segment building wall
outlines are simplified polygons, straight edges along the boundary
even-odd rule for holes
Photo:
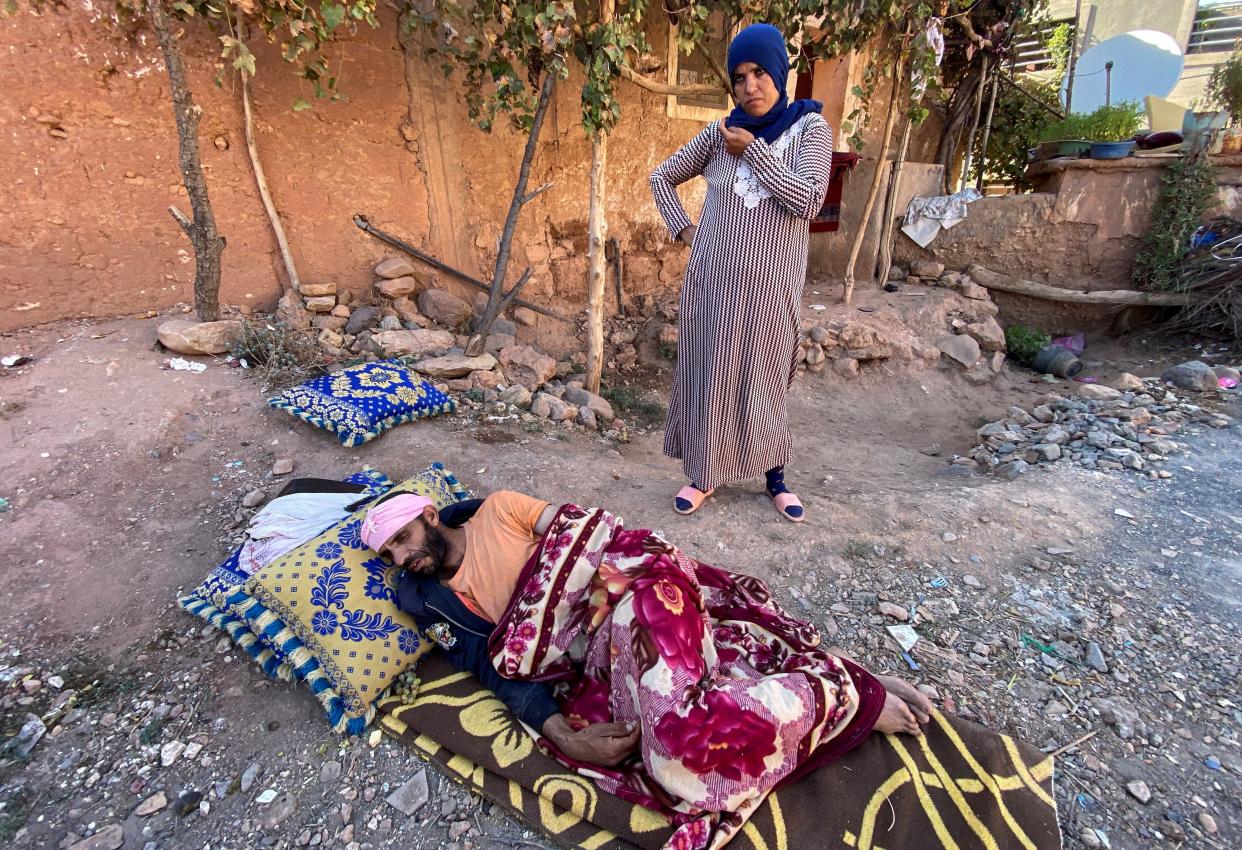
[[[1114,36],[1136,30],[1152,30],[1169,34],[1185,53],[1198,7],[1198,0],[1174,0],[1158,3],[1147,0],[1102,0],[1100,3],[1082,3],[1079,33],[1079,54]],[[1184,71],[1168,98],[1189,108],[1203,98],[1205,85],[1213,67],[1229,57],[1228,51],[1187,55]],[[1049,4],[1048,17],[1054,20],[1074,19],[1075,0],[1053,0]]]
[[[8,84],[0,108],[0,161],[5,164],[6,201],[0,212],[0,331],[66,317],[135,313],[192,300],[193,262],[190,245],[167,211],[170,204],[189,210],[176,165],[177,143],[163,64],[152,34],[142,25],[129,37],[87,1],[75,0],[69,7],[0,18],[0,76]],[[525,139],[503,127],[485,135],[469,123],[459,86],[435,66],[402,53],[391,14],[377,30],[364,27],[348,43],[332,48],[328,61],[340,72],[342,100],[294,113],[294,100],[312,97],[271,45],[255,43],[259,72],[253,83],[257,136],[268,179],[304,282],[333,281],[361,293],[372,285],[370,267],[392,250],[357,229],[351,219],[356,212],[465,272],[488,279]],[[182,41],[194,96],[202,108],[202,158],[220,231],[228,241],[223,256],[222,299],[226,304],[273,305],[281,291],[278,255],[256,192],[242,136],[239,94],[231,80],[214,86],[218,41],[196,24]],[[525,208],[519,223],[511,280],[529,263],[536,271],[527,291],[531,298],[584,301],[589,145],[581,126],[574,79],[558,87],[530,178],[530,188],[552,181],[553,187]],[[665,99],[622,83],[623,120],[610,139],[607,216],[627,258],[627,287],[636,295],[680,282],[686,252],[668,244],[646,181],[652,167],[703,128],[703,123],[666,118]],[[696,180],[681,192],[692,215],[700,207],[704,184]]]
[[[1076,160],[1049,165],[1034,193],[984,198],[970,205],[968,218],[949,230],[943,230],[925,250],[900,234],[895,253],[900,262],[933,258],[958,271],[976,263],[991,270],[1060,287],[1085,291],[1131,289],[1133,259],[1149,229],[1166,171],[1165,161],[1132,158],[1112,161]],[[994,294],[1006,322],[1031,321],[1046,329],[1066,330],[1105,326],[1115,310],[1054,303],[1005,293]],[[1205,217],[1223,214],[1237,217],[1242,211],[1242,156],[1216,158],[1219,206]]]
[[[192,248],[167,211],[172,203],[190,212],[177,168],[177,143],[162,58],[152,35],[143,23],[126,32],[89,0],[71,0],[68,6],[0,18],[0,75],[9,85],[0,106],[0,162],[6,163],[6,200],[0,215],[0,331],[63,318],[138,313],[192,301]],[[271,44],[252,42],[259,69],[252,85],[258,147],[303,282],[333,281],[358,295],[370,291],[372,266],[393,250],[354,227],[355,213],[475,277],[488,280],[526,137],[501,127],[486,135],[469,122],[460,85],[414,49],[402,51],[393,14],[384,12],[379,29],[361,27],[354,37],[329,49],[329,63],[339,70],[342,101],[316,101]],[[260,204],[244,145],[239,93],[233,80],[214,85],[219,44],[207,28],[194,22],[182,42],[195,98],[204,111],[200,131],[202,157],[219,229],[224,236],[222,303],[271,307],[283,290],[279,256]],[[529,264],[536,271],[524,295],[571,312],[585,303],[587,210],[590,146],[579,120],[576,78],[558,86],[530,177],[530,188],[549,182],[554,185],[524,209],[517,230],[510,280]],[[609,139],[607,219],[624,252],[627,295],[677,291],[688,252],[669,241],[650,196],[647,178],[652,168],[705,127],[702,121],[668,118],[665,98],[621,82],[622,120]],[[813,87],[835,129],[848,111],[848,88],[859,62],[821,64]],[[688,212],[697,219],[705,185],[696,179],[680,190]],[[648,33],[655,55],[662,55],[668,34],[661,21]],[[578,328],[542,318],[539,333],[574,333]],[[300,97],[314,101],[314,109],[295,113],[291,107]],[[473,291],[441,275],[441,284],[472,296]]]

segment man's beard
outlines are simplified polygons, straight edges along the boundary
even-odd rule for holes
[[[406,569],[412,569],[412,565],[420,559],[425,557],[429,559],[430,563],[425,569],[418,572],[424,575],[444,575],[448,548],[447,540],[439,528],[428,524],[424,523],[425,527],[424,546],[418,552],[412,553],[404,565]]]

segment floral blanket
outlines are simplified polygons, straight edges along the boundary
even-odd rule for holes
[[[665,846],[679,850],[722,847],[740,830],[772,789],[848,752],[868,735],[883,704],[883,687],[865,671],[822,650],[814,627],[781,611],[764,582],[698,563],[647,530],[624,530],[621,519],[604,511],[564,505],[523,573],[510,606],[491,637],[489,648],[495,668],[507,678],[553,682],[565,716],[577,727],[609,720],[641,724],[640,753],[613,769],[575,762],[542,742],[560,760],[614,795],[670,815],[677,827]]]

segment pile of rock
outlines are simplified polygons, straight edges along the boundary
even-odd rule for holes
[[[331,354],[404,359],[412,369],[427,377],[443,391],[469,394],[469,402],[486,405],[494,411],[543,418],[587,429],[624,432],[625,424],[617,421],[609,401],[584,389],[582,380],[559,382],[574,371],[571,363],[559,362],[533,346],[517,343],[518,325],[534,326],[537,315],[526,307],[513,310],[513,321],[500,316],[493,323],[482,354],[466,356],[467,331],[476,314],[486,309],[486,295],[480,292],[473,305],[453,293],[433,287],[434,277],[421,278],[410,263],[400,258],[389,258],[375,267],[375,303],[348,305],[348,294],[337,292],[334,284],[303,285],[300,299],[286,295],[277,314],[294,326],[318,328],[320,344]]]
[[[925,285],[946,287],[953,289],[966,298],[983,301],[990,300],[986,288],[978,284],[965,272],[948,270],[943,263],[929,260],[914,260],[907,269],[894,263],[889,272],[890,281],[903,281],[909,285]]]
[[[939,358],[939,351],[933,348],[918,345],[915,340],[885,331],[860,321],[841,321],[837,320],[811,327],[801,341],[795,361],[798,368],[816,375],[828,369],[841,376],[857,376],[863,365],[871,362],[893,360],[907,362],[922,358],[933,362]]]
[[[955,465],[994,473],[1011,480],[1028,471],[1035,464],[1067,461],[1092,470],[1110,471],[1128,469],[1151,478],[1172,478],[1173,472],[1162,467],[1170,456],[1186,447],[1171,438],[1189,421],[1223,429],[1233,420],[1226,414],[1209,411],[1183,400],[1155,379],[1144,380],[1125,374],[1117,383],[1132,388],[1127,390],[1101,385],[1083,385],[1075,398],[1052,394],[1042,397],[1031,411],[1011,406],[1006,417],[977,429],[979,444],[965,456],[953,459]]]
[[[675,360],[678,336],[677,325],[678,306],[675,298],[658,304],[650,293],[628,300],[625,316],[613,315],[606,318],[605,333],[605,366],[609,371],[627,372],[641,367],[667,369],[669,362]]]
[[[300,292],[283,296],[276,314],[293,328],[318,328],[320,345],[332,356],[397,357],[427,357],[445,353],[456,347],[464,347],[470,323],[486,304],[486,295],[480,292],[474,305],[446,290],[437,288],[437,278],[403,258],[387,258],[374,268],[375,279],[371,298],[355,301],[347,290],[338,290],[336,283],[303,283]],[[493,354],[515,342],[517,324],[500,316],[493,324],[487,350]],[[517,323],[532,326],[537,318],[534,312],[520,307],[512,312]]]
[[[855,319],[830,321],[809,328],[801,340],[796,362],[799,369],[815,374],[829,370],[841,376],[856,376],[869,363],[891,360],[924,367],[937,366],[964,369],[967,380],[980,383],[992,380],[1004,368],[1006,345],[1004,332],[996,318],[998,310],[985,289],[960,272],[945,272],[942,264],[919,260],[911,268],[920,274],[910,274],[909,279],[950,289],[963,297],[944,301],[947,327],[942,325],[932,331],[933,344],[928,344],[915,336],[926,331],[922,328],[912,329]]]

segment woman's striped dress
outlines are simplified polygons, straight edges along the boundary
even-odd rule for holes
[[[819,212],[831,174],[832,131],[821,115],[813,113],[804,117],[771,144],[757,138],[738,159],[727,152],[719,125],[714,122],[652,172],[650,180],[656,203],[673,239],[691,224],[674,187],[702,174],[709,184],[681,295],[676,369],[665,432],[664,453],[682,460],[687,478],[704,489],[757,476],[788,461],[792,449],[787,416],[787,393],[793,378],[800,301],[806,274],[810,220]]]

